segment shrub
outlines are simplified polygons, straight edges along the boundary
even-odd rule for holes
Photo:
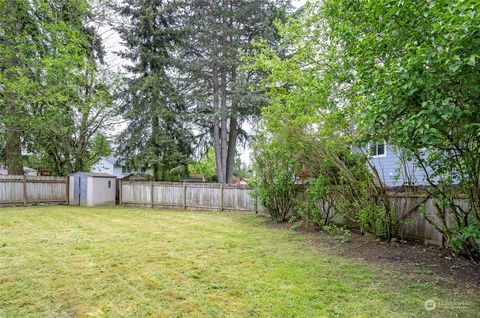
[[[449,242],[450,247],[457,251],[464,252],[468,255],[473,259],[480,259],[480,222],[471,222],[467,227],[459,228],[455,228],[452,232]]]
[[[255,189],[254,194],[262,205],[267,209],[273,219],[277,222],[282,222],[286,221],[287,217],[293,206],[298,192],[298,188],[295,182],[295,177],[296,163],[282,143],[272,142],[267,143],[259,140],[254,147],[255,155],[253,167],[254,177],[254,184]]]
[[[322,227],[322,229],[325,233],[338,236],[341,237],[341,241],[344,242],[348,241],[349,240],[351,236],[351,232],[347,229],[343,227],[342,227],[326,225]]]

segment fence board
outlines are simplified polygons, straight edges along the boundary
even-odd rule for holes
[[[161,185],[157,184],[154,184],[154,198],[153,196],[154,201],[154,205],[170,206],[174,206],[183,207],[184,201],[184,193],[182,184],[165,184]]]
[[[252,189],[248,187],[243,187],[232,185],[222,185],[215,183],[206,183],[202,184],[194,183],[150,182],[141,182],[134,181],[130,182],[122,182],[121,192],[122,204],[129,204],[146,206],[151,205],[158,207],[191,208],[213,210],[220,210],[224,209],[229,210],[248,211],[255,212],[255,201],[251,196]],[[153,203],[152,201],[151,190],[153,188]]]
[[[64,177],[52,177],[42,176],[36,177],[30,176],[26,177],[22,176],[0,176],[0,205],[16,205],[21,204],[25,205],[29,204],[50,203],[68,203],[68,178]]]

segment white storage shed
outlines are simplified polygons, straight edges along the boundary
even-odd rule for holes
[[[94,206],[97,205],[108,205],[115,204],[116,192],[116,176],[104,173],[81,172],[77,172],[70,175],[70,185],[69,194],[70,196],[69,201],[70,205]]]

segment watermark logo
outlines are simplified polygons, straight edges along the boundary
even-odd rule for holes
[[[427,300],[426,300],[424,305],[426,310],[431,311],[435,309],[436,307],[436,303],[433,299],[429,299]]]
[[[424,304],[424,306],[427,311],[431,311],[435,309],[444,309],[446,308],[451,309],[455,309],[472,307],[474,305],[470,302],[463,301],[443,300],[439,301],[439,300],[436,301],[432,299],[427,299]]]

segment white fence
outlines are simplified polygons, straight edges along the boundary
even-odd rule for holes
[[[242,186],[214,183],[188,183],[156,182],[122,181],[120,185],[120,192],[119,196],[121,205],[134,205],[141,206],[186,209],[250,211],[254,213],[263,212],[263,209],[257,205],[256,201],[250,194],[253,190],[246,186]]]
[[[44,203],[68,203],[68,178],[64,177],[20,176],[0,176],[0,205],[24,205]]]

